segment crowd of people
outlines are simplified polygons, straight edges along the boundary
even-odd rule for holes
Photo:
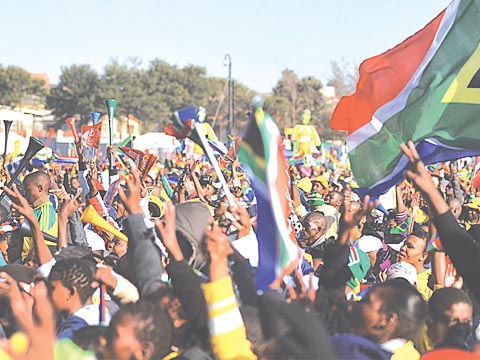
[[[258,252],[258,228],[273,225],[257,222],[257,200],[240,162],[234,158],[223,171],[235,201],[231,203],[208,161],[181,158],[157,163],[147,175],[127,161],[128,171],[87,160],[82,142],[77,142],[77,165],[42,164],[36,168],[29,166],[11,188],[2,187],[7,196],[0,207],[0,359],[424,359],[480,359],[480,281],[480,200],[471,178],[472,164],[459,161],[441,165],[431,172],[421,161],[412,142],[401,147],[409,162],[405,180],[395,188],[396,208],[385,209],[367,196],[361,200],[350,170],[332,163],[290,164],[287,185],[291,207],[288,226],[303,255],[283,270],[267,291],[258,292],[255,283],[256,269],[263,264]],[[2,173],[6,184],[14,169],[4,165]]]

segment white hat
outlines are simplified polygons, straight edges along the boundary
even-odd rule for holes
[[[399,243],[388,243],[387,245],[395,251],[398,252],[400,252],[401,248],[404,244],[405,243],[405,239]]]
[[[417,273],[416,268],[412,265],[408,263],[404,262],[393,263],[389,268],[386,273],[387,277],[387,280],[392,280],[398,278],[403,278],[410,282],[411,285],[416,285],[417,281]]]
[[[105,251],[106,249],[104,240],[97,234],[91,230],[87,229],[85,229],[86,237],[87,242],[89,247],[91,248],[91,251],[96,251],[100,250]]]
[[[381,240],[378,238],[374,236],[369,235],[365,235],[361,237],[354,243],[355,247],[361,250],[366,253],[379,250],[383,248],[383,244]]]

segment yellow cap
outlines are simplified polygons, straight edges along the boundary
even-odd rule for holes
[[[310,178],[305,177],[299,180],[297,185],[298,187],[299,188],[305,192],[308,193],[311,191],[312,187],[312,183],[310,179]]]

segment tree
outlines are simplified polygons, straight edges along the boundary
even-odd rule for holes
[[[145,71],[140,69],[141,63],[132,57],[126,64],[121,64],[117,61],[113,60],[105,66],[103,75],[99,79],[99,95],[104,99],[115,98],[118,104],[116,111],[116,116],[127,116],[131,114],[140,119],[146,119],[148,112],[148,105],[147,93],[144,86],[145,78]]]
[[[99,84],[99,77],[96,71],[92,69],[90,65],[72,65],[69,67],[63,67],[59,83],[56,87],[52,88],[50,94],[47,98],[47,106],[54,110],[53,113],[57,119],[55,127],[57,129],[62,127],[66,118],[72,116],[77,116],[80,120],[80,124],[86,124],[90,118],[90,112],[95,111],[104,112],[103,100],[100,93]]]
[[[228,90],[226,80],[222,78],[208,78],[207,85],[207,97],[204,103],[203,103],[207,111],[207,119],[214,129],[218,137],[222,140],[226,140],[228,124]],[[248,118],[247,114],[251,109],[251,104],[254,94],[250,89],[241,83],[234,81],[233,91],[234,101],[234,124],[233,135],[240,135],[245,127]]]
[[[352,94],[355,90],[358,79],[358,66],[353,66],[346,62],[343,58],[340,63],[336,61],[331,61],[331,74],[328,81],[328,86],[335,86],[335,91],[337,96],[344,96]]]
[[[322,92],[323,85],[320,80],[310,76],[306,77],[300,79],[294,71],[287,69],[282,72],[282,76],[273,90],[273,95],[266,98],[265,106],[267,109],[276,120],[280,128],[287,127],[293,127],[300,121],[302,113],[306,109],[310,109],[312,116],[312,124],[321,131],[329,126],[326,122],[324,112],[328,110],[323,97]]]
[[[325,108],[325,102],[322,94],[322,90],[323,86],[320,80],[310,76],[301,79],[298,85],[298,92],[299,96],[298,100],[299,112],[309,108],[313,114],[317,114]]]
[[[32,78],[31,74],[19,67],[13,66],[9,66],[5,68],[0,65],[0,104],[12,107],[22,106],[22,100],[27,96],[37,96],[43,99],[46,95],[45,82],[44,80]]]
[[[208,97],[208,83],[205,69],[197,66],[188,66],[183,69],[179,69],[159,59],[156,59],[151,62],[149,67],[146,71],[144,85],[150,102],[153,106],[149,106],[148,123],[152,129],[163,130],[173,112],[184,107],[193,105],[198,106],[203,105],[206,101]]]
[[[65,118],[76,115],[84,125],[89,120],[91,111],[105,112],[104,100],[113,97],[118,101],[116,116],[132,115],[142,120],[143,131],[163,131],[174,111],[187,106],[205,106],[207,110],[207,121],[213,123],[219,137],[225,140],[225,131],[228,119],[228,105],[225,79],[208,77],[205,68],[193,65],[189,65],[181,68],[169,64],[159,59],[154,59],[144,68],[136,58],[122,64],[114,59],[104,67],[103,73],[99,74],[88,65],[74,65],[63,68],[59,84],[53,88],[47,99],[47,105],[54,110],[54,114],[57,118],[57,129],[64,125]],[[300,120],[302,112],[308,108],[312,113],[312,124],[316,126],[321,133],[337,138],[342,136],[331,131],[329,125],[332,106],[325,103],[322,93],[322,81],[310,76],[300,79],[294,71],[285,68],[271,96],[266,96],[265,108],[275,119],[280,129],[297,124]],[[254,92],[239,82],[234,82],[234,134],[238,135],[244,129]],[[344,75],[337,64],[335,71],[337,81],[342,84],[346,81],[340,75]]]
[[[239,82],[234,81],[234,87],[233,91],[234,101],[234,124],[233,135],[240,135],[242,131],[246,128],[246,124],[248,120],[248,114],[251,110],[252,106],[252,100],[255,95],[255,93],[246,86]],[[225,110],[228,114],[228,108],[226,105]]]
[[[273,90],[273,95],[278,97],[282,97],[286,99],[289,103],[290,107],[288,114],[290,121],[290,126],[294,126],[294,125],[298,118],[299,109],[298,108],[298,91],[299,79],[295,72],[288,69],[282,70],[282,76]]]
[[[291,121],[291,106],[290,102],[288,98],[276,95],[272,95],[265,98],[265,102],[264,107],[267,112],[271,115],[276,122],[279,129],[292,126]]]

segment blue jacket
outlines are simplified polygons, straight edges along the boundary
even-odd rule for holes
[[[75,331],[89,325],[84,319],[74,315],[71,315],[60,323],[57,329],[57,338],[60,339],[67,339],[65,338],[71,339]]]

